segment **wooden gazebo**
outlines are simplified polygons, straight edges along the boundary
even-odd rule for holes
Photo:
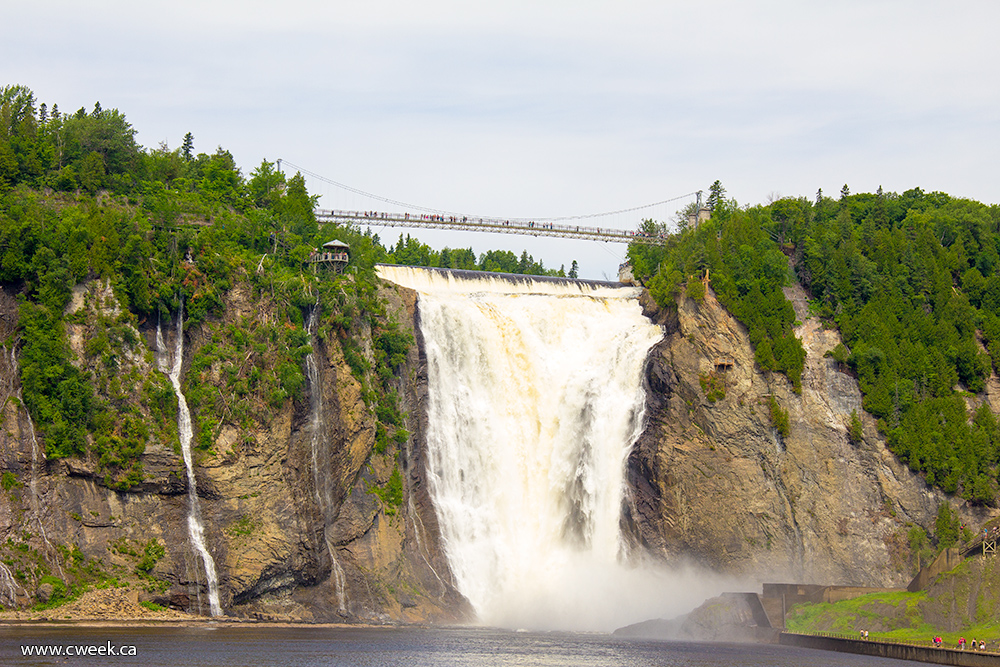
[[[317,267],[330,269],[337,273],[341,273],[347,265],[349,261],[349,244],[338,240],[333,240],[325,243],[317,250],[311,253],[307,261],[311,264],[315,273]]]

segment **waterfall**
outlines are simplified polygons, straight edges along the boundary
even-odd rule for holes
[[[22,588],[17,582],[12,572],[6,564],[0,561],[0,605],[6,605],[14,609],[17,604],[17,590]]]
[[[47,548],[47,554],[54,554],[53,559],[61,579],[66,578],[59,562],[58,553],[49,540],[43,522],[40,495],[38,489],[38,471],[40,452],[33,422],[30,413],[25,405],[25,413],[28,423],[32,446],[32,453],[31,474],[29,482],[32,509],[37,523],[40,535]]]
[[[641,312],[637,289],[598,283],[379,266],[380,277],[417,291],[420,325],[427,362],[428,384],[427,468],[428,485],[441,528],[444,549],[459,591],[469,599],[482,623],[512,627],[589,630],[609,630],[621,624],[658,616],[663,609],[663,574],[632,563],[620,527],[625,498],[627,457],[642,428],[645,400],[642,377],[648,351],[663,335]]]
[[[319,298],[317,294],[317,301],[311,310],[305,324],[305,330],[309,335],[312,349],[305,359],[310,400],[310,418],[309,423],[312,466],[315,498],[323,519],[323,528],[324,540],[331,563],[331,574],[334,579],[334,591],[338,601],[338,610],[343,615],[347,615],[347,602],[346,579],[344,572],[337,558],[329,534],[332,521],[333,500],[331,496],[328,461],[320,462],[319,451],[325,436],[325,423],[323,415],[322,385],[315,353],[315,330],[316,318],[319,311]],[[327,474],[321,476],[321,463]]]
[[[39,447],[33,420],[23,397],[18,376],[18,361],[16,353],[16,346],[12,346],[8,353],[6,346],[0,346],[0,354],[2,358],[0,376],[3,380],[2,395],[0,395],[0,411],[4,408],[8,397],[12,394],[16,397],[19,407],[23,409],[31,442],[31,462],[29,482],[30,503],[39,534],[45,546],[46,559],[54,565],[61,579],[66,579],[59,559],[59,552],[48,539],[43,519],[42,499],[38,489],[38,479],[40,459],[44,456]],[[0,571],[0,584],[7,586],[9,571],[4,566]],[[9,589],[12,596],[14,589]]]
[[[181,386],[181,374],[183,362],[183,304],[178,312],[176,339],[173,363],[168,375],[178,399],[178,427],[181,449],[187,475],[189,508],[188,519],[189,537],[196,552],[203,562],[208,585],[210,612],[212,616],[220,616],[222,612],[219,600],[218,582],[214,561],[205,544],[203,523],[201,517],[200,502],[198,497],[191,450],[192,430],[191,416]],[[157,330],[158,364],[162,371],[163,364],[160,360],[165,358],[162,346],[163,342],[162,333],[158,322]]]

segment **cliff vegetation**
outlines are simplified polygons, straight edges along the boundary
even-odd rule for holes
[[[837,200],[818,192],[815,199],[782,198],[765,205],[739,207],[716,181],[712,188],[710,220],[688,227],[684,216],[680,229],[662,248],[633,244],[628,251],[634,270],[662,307],[671,308],[682,291],[697,299],[703,288],[696,282],[709,280],[720,302],[747,327],[760,369],[786,374],[796,391],[800,391],[804,356],[802,342],[795,336],[796,314],[783,289],[798,282],[805,289],[810,313],[841,334],[843,341],[826,352],[842,369],[856,377],[863,394],[863,408],[874,417],[891,450],[929,484],[978,504],[996,507],[1000,456],[1000,430],[990,403],[1000,351],[1000,207],[915,188],[900,194],[885,192],[851,194],[845,185]],[[851,433],[855,442],[864,436],[856,414]],[[663,226],[647,220],[643,228],[650,233],[664,233]]]

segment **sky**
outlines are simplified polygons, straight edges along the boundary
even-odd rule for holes
[[[1000,202],[996,163],[1000,150],[1000,3],[983,1],[859,0],[545,1],[313,1],[53,0],[37,3],[7,1],[0,31],[0,85],[23,84],[34,90],[37,101],[69,111],[100,104],[124,112],[146,148],[179,147],[185,133],[193,133],[196,152],[231,151],[246,176],[265,159],[299,167],[324,178],[306,178],[321,207],[360,210],[402,210],[331,185],[329,180],[380,197],[459,214],[538,219],[589,215],[672,201],[626,214],[586,219],[593,226],[633,228],[644,218],[666,221],[718,178],[739,205],[761,204],[781,196],[837,195],[845,183],[853,192],[902,191],[915,187],[991,203]],[[415,229],[409,233],[434,247],[524,250],[552,269],[578,260],[582,278],[615,278],[626,249],[623,244]],[[377,229],[382,241],[393,241],[402,230]]]

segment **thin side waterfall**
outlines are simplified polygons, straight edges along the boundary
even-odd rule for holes
[[[48,539],[42,518],[41,500],[38,490],[38,469],[40,452],[32,418],[26,407],[25,412],[28,423],[32,446],[32,455],[31,474],[29,485],[31,496],[31,503],[40,535],[47,548],[47,554],[53,554],[52,559],[62,579],[66,578],[59,562],[58,552]]]
[[[321,464],[319,452],[325,436],[321,380],[315,354],[312,350],[305,359],[310,400],[310,419],[309,423],[312,466],[315,498],[323,517],[324,540],[331,563],[331,573],[334,578],[335,593],[338,601],[338,610],[343,615],[347,615],[347,602],[346,579],[344,572],[337,558],[329,534],[332,517],[333,502],[330,492],[328,466],[323,467],[327,475],[321,475]],[[313,350],[315,347],[315,326],[319,308],[318,296],[317,301],[310,312],[305,325]]]
[[[606,630],[663,614],[663,598],[677,581],[664,582],[664,573],[633,564],[621,532],[628,454],[642,430],[645,401],[643,371],[649,350],[662,336],[662,331],[642,315],[637,289],[601,284],[379,266],[380,277],[416,290],[428,372],[427,472],[429,489],[441,527],[444,549],[458,588],[469,600],[483,623],[516,628]]]
[[[2,395],[0,395],[0,408],[4,405],[7,397],[13,394],[24,411],[31,443],[32,453],[29,482],[30,502],[32,513],[40,535],[46,548],[46,558],[54,564],[61,578],[65,579],[58,552],[48,539],[42,516],[42,500],[38,488],[38,475],[40,460],[43,456],[38,443],[32,417],[24,401],[18,378],[18,363],[15,346],[8,351],[5,346],[0,346],[0,351],[3,355],[2,365],[4,366],[0,375],[3,379]],[[0,571],[0,584],[6,580]]]
[[[24,590],[17,582],[8,566],[0,560],[0,605],[5,605],[12,608],[16,606],[17,600],[17,590]]]
[[[189,535],[193,548],[203,563],[208,586],[210,614],[214,617],[222,614],[219,598],[218,582],[214,561],[206,546],[204,538],[204,529],[201,517],[200,502],[198,497],[191,450],[192,430],[191,416],[181,386],[181,375],[183,360],[183,306],[178,310],[176,339],[173,363],[167,374],[178,398],[178,427],[180,443],[187,474],[189,507],[188,520]],[[161,360],[157,363],[161,371],[165,364],[162,353],[163,338],[159,323],[157,329],[157,345]]]

